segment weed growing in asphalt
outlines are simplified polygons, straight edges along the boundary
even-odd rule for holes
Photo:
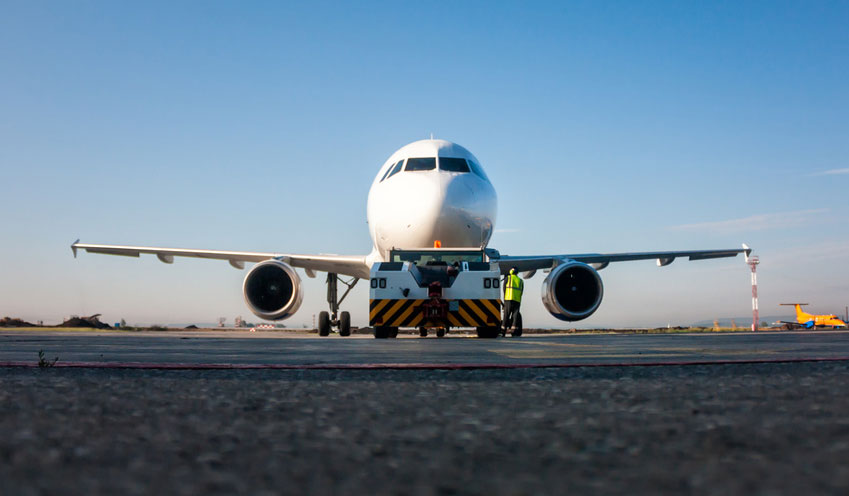
[[[39,349],[38,356],[39,357],[38,364],[38,368],[48,368],[53,367],[58,360],[58,357],[55,357],[52,361],[45,358],[44,351]]]

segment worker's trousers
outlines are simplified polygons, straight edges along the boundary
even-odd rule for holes
[[[504,307],[502,329],[505,331],[512,327],[516,327],[519,313],[520,303],[512,300],[504,300]]]

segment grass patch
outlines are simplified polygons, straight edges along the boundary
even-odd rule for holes
[[[54,366],[58,360],[58,357],[56,357],[51,360],[45,358],[44,350],[39,350],[38,355],[38,367],[43,369],[44,368],[50,368]]]

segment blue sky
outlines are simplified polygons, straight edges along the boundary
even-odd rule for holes
[[[849,29],[849,4],[842,2],[576,2],[529,3],[457,2],[286,5],[274,2],[5,2],[0,5],[0,218],[4,240],[0,245],[0,314],[56,323],[69,314],[103,313],[107,320],[146,323],[214,322],[218,316],[250,315],[240,296],[243,274],[220,262],[182,259],[168,266],[149,256],[139,260],[83,254],[74,261],[67,246],[77,237],[87,242],[303,253],[367,254],[371,245],[365,222],[366,193],[378,167],[396,148],[431,135],[460,143],[478,156],[499,193],[499,218],[491,245],[508,254],[579,253],[736,247],[746,241],[760,256],[761,314],[780,314],[779,302],[805,300],[814,311],[842,313],[849,300]],[[602,271],[606,292],[601,309],[581,326],[678,324],[750,313],[749,269],[738,259],[701,262],[678,261],[662,269],[649,262],[615,264]],[[528,325],[557,326],[539,302],[540,273],[529,281],[523,312]],[[290,325],[308,324],[324,304],[323,280],[305,280],[306,298]],[[346,303],[356,325],[366,322],[367,292],[364,284]]]

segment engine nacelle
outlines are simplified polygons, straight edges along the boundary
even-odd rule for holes
[[[281,261],[272,259],[256,264],[247,274],[243,283],[243,292],[245,301],[252,313],[263,319],[270,320],[281,320],[292,316],[299,308],[302,302],[303,296],[301,289],[301,281],[295,270],[289,265]]]
[[[599,307],[603,297],[603,284],[597,271],[588,265],[580,262],[572,261],[567,261],[554,268],[543,282],[542,291],[542,301],[547,310],[555,317],[564,321],[575,321],[587,318]]]

